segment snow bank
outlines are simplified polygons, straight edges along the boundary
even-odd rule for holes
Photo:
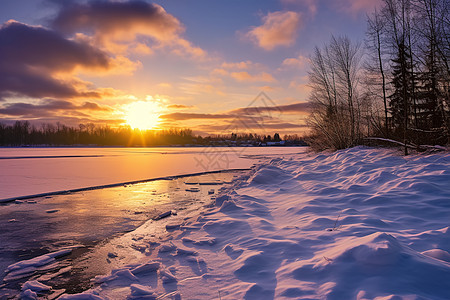
[[[187,218],[179,227],[172,227],[166,237],[148,245],[148,255],[143,260],[116,270],[105,276],[96,278],[98,284],[94,289],[79,295],[65,296],[60,299],[294,299],[450,299],[450,223],[450,153],[401,157],[391,151],[358,147],[329,154],[303,154],[285,159],[276,159],[256,170],[250,178],[236,183],[233,189],[218,194],[214,204],[207,208],[196,218]]]

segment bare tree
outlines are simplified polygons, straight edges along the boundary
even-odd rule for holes
[[[319,148],[329,148],[340,149],[355,145],[361,137],[361,126],[363,118],[361,111],[362,103],[359,98],[359,93],[361,50],[359,44],[352,43],[348,37],[334,37],[333,35],[329,44],[325,45],[322,49],[316,47],[313,55],[310,59],[311,63],[311,69],[309,73],[310,85],[312,89],[310,100],[313,106],[313,111],[309,121],[314,133],[316,142]]]
[[[384,111],[384,135],[388,136],[389,131],[388,112],[386,78],[383,54],[383,49],[382,38],[385,27],[385,22],[378,11],[376,9],[372,16],[368,16],[368,25],[366,45],[370,52],[374,52],[372,59],[374,59],[366,64],[366,86],[375,86],[381,90],[381,97],[383,101]],[[375,97],[378,97],[378,92],[375,92]],[[380,78],[381,82],[377,79]]]

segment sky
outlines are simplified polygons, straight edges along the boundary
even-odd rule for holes
[[[308,102],[308,59],[315,46],[322,46],[330,40],[331,35],[346,35],[355,41],[363,42],[366,29],[366,17],[375,7],[377,0],[259,0],[237,1],[189,0],[122,1],[92,0],[83,1],[59,0],[0,0],[0,122],[7,124],[17,120],[28,120],[34,125],[57,122],[70,126],[89,123],[114,127],[129,125],[134,128],[148,129],[189,128],[202,135],[254,132],[261,134],[302,134],[307,130]]]

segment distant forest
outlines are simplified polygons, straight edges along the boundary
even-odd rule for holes
[[[266,145],[270,142],[279,143],[282,139],[279,134],[269,135],[260,135],[252,133],[244,134],[215,135],[206,137],[198,136],[194,136],[191,129],[146,130],[133,129],[130,127],[123,127],[113,128],[106,126],[97,126],[91,123],[87,124],[81,124],[76,128],[57,123],[56,125],[52,124],[43,124],[39,127],[33,126],[27,121],[17,121],[12,125],[7,125],[0,123],[0,146],[10,146],[14,147],[21,146],[176,146],[194,145],[213,146],[257,146]],[[297,135],[284,135],[284,145],[306,145],[302,138]]]
[[[450,6],[448,0],[381,0],[381,7],[368,17],[368,25],[365,43],[355,43],[345,36],[332,37],[330,42],[322,47],[316,47],[310,59],[311,65],[309,76],[312,92],[310,98],[313,109],[309,122],[312,132],[311,145],[317,149],[341,149],[364,143],[368,138],[403,143],[406,155],[408,148],[418,148],[422,145],[450,145]]]

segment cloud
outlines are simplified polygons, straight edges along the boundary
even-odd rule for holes
[[[282,66],[286,67],[290,67],[304,69],[309,62],[309,59],[301,55],[297,56],[299,57],[293,58],[287,58],[283,60],[282,65]]]
[[[247,69],[254,65],[251,61],[247,60],[248,61],[234,62],[230,63],[226,62],[222,63],[221,67],[224,69]]]
[[[173,104],[172,105],[168,105],[167,108],[172,109],[190,109],[194,107],[191,105],[174,104]]]
[[[317,14],[319,5],[327,5],[331,6],[331,8],[347,14],[354,15],[361,13],[367,13],[371,11],[378,5],[383,1],[381,0],[336,0],[332,1],[320,0],[281,0],[283,7],[287,8],[300,9],[308,12],[308,16],[313,17]]]
[[[126,121],[122,119],[93,118],[86,116],[47,116],[49,117],[44,116],[44,117],[25,119],[20,120],[23,121],[28,121],[32,125],[39,127],[43,124],[50,124],[51,127],[58,123],[66,126],[73,127],[77,127],[82,124],[92,123],[98,125],[109,125],[118,126]],[[16,119],[4,118],[0,118],[0,123],[12,125],[18,120]]]
[[[72,36],[76,34],[81,34],[93,37],[95,43],[100,44],[115,53],[121,53],[129,48],[133,51],[143,54],[153,54],[153,48],[170,47],[175,54],[199,58],[205,58],[206,52],[180,36],[186,30],[178,19],[165,11],[161,5],[139,0],[109,2],[111,1],[97,0],[84,3],[74,3],[63,6],[54,19],[50,21],[51,27],[60,31],[67,35]],[[152,47],[148,47],[149,37],[153,42]]]
[[[172,84],[168,82],[162,82],[156,85],[159,87],[162,88],[172,88]]]
[[[17,95],[39,98],[50,97],[64,98],[83,97],[101,97],[100,93],[80,87],[80,81],[67,79],[63,79],[58,74],[73,72],[78,69],[105,71],[112,67],[113,63],[107,54],[86,43],[66,39],[57,32],[37,26],[31,26],[11,20],[0,26],[0,96]]]
[[[281,0],[281,3],[285,6],[292,6],[299,7],[306,10],[308,13],[309,14],[313,16],[317,13],[318,7],[317,9],[318,4],[318,0]]]
[[[54,116],[56,112],[60,111],[64,111],[64,113],[68,113],[68,111],[73,111],[77,112],[81,110],[92,111],[110,111],[110,109],[105,107],[101,107],[97,104],[92,102],[85,102],[81,104],[77,105],[68,101],[47,99],[42,101],[38,104],[22,103],[8,103],[3,105],[0,109],[0,114],[7,116],[24,117],[29,117],[33,118]],[[85,114],[79,114],[85,116]]]
[[[263,91],[269,92],[278,89],[278,88],[268,85],[264,85],[266,86],[259,86],[253,87],[256,89],[260,91],[262,90]]]
[[[272,82],[276,81],[273,77],[273,76],[268,73],[264,72],[254,75],[252,75],[245,71],[241,72],[233,72],[229,75],[233,78],[238,81],[247,82]]]
[[[2,65],[9,64],[21,64],[53,71],[63,71],[68,72],[73,70],[78,66],[95,69],[108,69],[110,62],[108,55],[86,43],[67,40],[56,32],[42,27],[28,25],[11,20],[0,27],[0,46],[2,50]]]
[[[311,90],[311,88],[308,82],[308,77],[307,75],[305,76],[297,77],[292,80],[289,84],[289,88],[294,89],[295,89],[302,94],[306,96],[310,94]]]
[[[228,112],[231,114],[248,115],[252,115],[264,113],[269,112],[275,112],[291,114],[304,113],[309,113],[310,106],[310,102],[300,102],[286,105],[251,107],[239,108]]]
[[[283,12],[279,11],[277,12],[272,12],[262,18],[263,22],[261,26],[252,28],[246,35],[246,37],[253,41],[258,46],[266,50],[272,50],[277,47],[282,46],[288,47],[293,45],[296,39],[298,30],[301,24],[300,14],[296,12],[290,11]]]
[[[261,118],[266,118],[269,116],[264,116],[263,113],[268,113],[275,112],[280,114],[280,115],[284,113],[289,114],[305,114],[309,113],[310,106],[310,102],[301,102],[285,105],[270,106],[248,107],[240,108],[228,111],[228,112],[217,114],[195,113],[174,113],[162,115],[161,114],[160,118],[168,120],[176,121],[183,120],[187,120],[210,119],[210,120],[219,119],[225,120],[229,119],[256,120],[255,116]]]
[[[208,124],[199,125],[198,128],[205,132],[212,132],[224,134],[228,134],[231,132],[241,131],[242,132],[257,132],[260,134],[266,134],[270,130],[273,134],[273,130],[282,131],[287,131],[291,132],[294,130],[303,130],[309,127],[304,124],[298,124],[287,122],[280,121],[276,121],[271,123],[263,122],[258,122],[258,120],[245,120],[238,119],[231,121],[224,124],[216,124],[212,125]]]
[[[208,119],[231,119],[236,117],[231,115],[225,114],[216,114],[196,113],[171,113],[169,114],[161,115],[160,118],[163,119],[176,121],[183,120],[189,120]]]
[[[361,13],[366,13],[366,14],[374,10],[374,8],[381,4],[381,0],[338,0],[332,3],[337,7],[337,9],[346,13],[350,14],[354,16]]]
[[[274,82],[276,81],[270,73],[264,72],[267,68],[263,64],[259,63],[255,63],[249,60],[244,61],[236,62],[224,62],[219,66],[213,69],[210,73],[210,78],[223,78],[228,77],[241,82]]]
[[[185,82],[179,85],[179,87],[183,92],[184,94],[193,95],[203,95],[208,94],[222,96],[226,95],[222,90],[223,86],[222,83],[223,83],[222,79],[217,77],[211,76],[194,76],[190,77],[184,77]]]
[[[95,36],[101,39],[127,40],[134,39],[138,33],[142,33],[152,37],[158,40],[169,40],[176,37],[183,29],[180,22],[174,17],[167,13],[161,6],[143,1],[109,2],[110,1],[92,1],[85,3],[73,3],[63,6],[56,17],[51,22],[52,27],[70,35],[80,32]]]

